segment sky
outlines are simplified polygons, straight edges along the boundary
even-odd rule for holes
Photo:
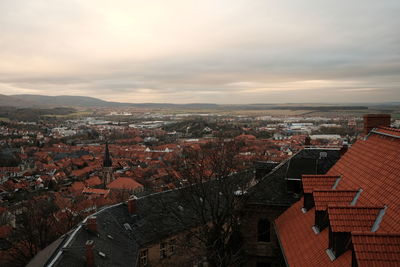
[[[0,94],[76,95],[97,97],[105,100],[138,103],[148,102],[242,104],[251,103],[339,103],[400,101],[400,0],[337,0],[333,1],[311,0],[146,0],[0,0]]]

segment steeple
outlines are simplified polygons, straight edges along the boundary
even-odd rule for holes
[[[105,189],[107,185],[114,180],[112,164],[112,162],[108,146],[108,142],[106,142],[105,152],[103,162],[103,176],[102,174],[103,182],[103,186]]]
[[[109,152],[108,143],[107,141],[106,143],[105,152],[103,162],[103,167],[112,167],[112,162],[111,157]]]

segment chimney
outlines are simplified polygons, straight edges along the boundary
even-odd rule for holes
[[[132,215],[132,214],[136,214],[137,212],[137,197],[135,196],[131,197],[130,197],[127,202],[128,209],[128,213]]]
[[[97,233],[97,220],[96,216],[92,216],[88,218],[86,222],[86,225],[89,231],[91,231],[93,233]]]
[[[364,134],[366,135],[374,128],[381,126],[389,127],[391,123],[391,115],[389,114],[367,114],[363,116],[364,122]]]
[[[92,240],[87,240],[86,245],[85,243],[86,249],[86,267],[93,267],[95,266],[94,259],[94,241]]]
[[[311,137],[307,135],[305,138],[304,145],[307,146],[311,146]]]
[[[340,156],[343,156],[348,150],[348,146],[347,142],[343,142],[343,144],[340,150]]]

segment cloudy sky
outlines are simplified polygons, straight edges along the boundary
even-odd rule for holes
[[[214,103],[276,103],[299,102],[367,102],[400,101],[400,0],[337,0],[333,1],[307,0],[146,0],[0,0],[0,94],[86,95],[108,100],[130,102],[160,102],[183,103],[205,102]]]

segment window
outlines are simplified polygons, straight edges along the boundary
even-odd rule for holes
[[[270,242],[270,222],[266,219],[262,219],[258,221],[257,236],[257,241],[260,242]]]
[[[295,178],[286,178],[287,184],[287,189],[288,193],[302,194],[302,183],[301,179]]]
[[[163,259],[167,257],[167,253],[166,244],[167,243],[164,242],[160,243],[160,259]]]
[[[174,253],[175,251],[175,245],[176,241],[175,239],[171,239],[169,242],[169,253],[170,255]]]
[[[146,249],[141,251],[140,252],[139,254],[140,266],[147,266],[148,262],[148,250]]]

